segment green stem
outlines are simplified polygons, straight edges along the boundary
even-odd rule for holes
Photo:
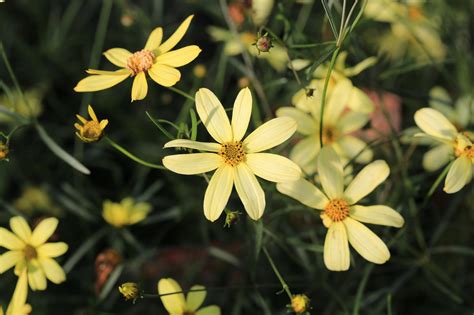
[[[423,202],[422,207],[423,208],[426,204],[431,196],[432,196],[434,192],[448,172],[450,168],[453,163],[453,161],[446,166],[442,172],[438,177],[431,187]]]
[[[188,99],[194,102],[195,101],[194,97],[193,97],[187,93],[179,89],[172,86],[171,86],[167,88],[174,92],[181,95],[182,96],[183,96]]]
[[[132,160],[138,163],[151,168],[159,169],[163,170],[167,170],[164,166],[147,162],[141,159],[134,155],[124,148],[106,136],[105,139],[111,146]]]
[[[275,274],[278,278],[281,284],[283,289],[286,293],[291,301],[293,297],[289,287],[277,268],[274,262],[265,246],[262,247],[262,248],[273,270]]]

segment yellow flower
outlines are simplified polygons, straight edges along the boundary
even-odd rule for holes
[[[135,77],[133,83],[131,95],[132,101],[145,99],[148,89],[146,73],[158,84],[167,87],[173,86],[180,80],[181,74],[176,68],[183,66],[193,61],[199,54],[201,50],[198,46],[192,45],[171,51],[183,37],[187,30],[194,15],[191,15],[183,22],[169,39],[162,43],[163,31],[161,27],[155,28],[150,35],[143,49],[134,53],[122,48],[114,48],[110,49],[104,53],[105,57],[112,63],[122,69],[114,71],[107,71],[90,69],[86,71],[90,76],[80,81],[74,89],[77,92],[87,92],[103,90],[112,87],[130,77]]]
[[[298,314],[302,314],[306,312],[309,308],[309,304],[310,300],[306,295],[302,294],[297,294],[299,295],[293,295],[293,296],[291,300],[291,309],[294,313]]]
[[[448,193],[456,193],[472,180],[474,169],[474,148],[473,141],[467,132],[459,132],[453,124],[440,112],[431,108],[422,108],[416,112],[414,118],[417,125],[424,133],[416,135],[418,136],[427,137],[442,144],[429,152],[427,159],[434,161],[424,162],[433,167],[440,164],[442,165],[454,159],[454,160],[448,172],[443,190]]]
[[[296,180],[301,176],[301,170],[297,165],[288,159],[279,155],[262,152],[282,143],[292,136],[296,129],[296,123],[292,118],[286,117],[275,118],[263,124],[244,139],[248,126],[252,109],[252,97],[249,89],[245,88],[240,91],[234,103],[232,118],[232,123],[230,123],[224,108],[216,96],[209,89],[201,88],[196,94],[196,106],[199,117],[209,133],[216,142],[208,143],[182,139],[174,140],[165,144],[164,148],[182,147],[204,151],[207,153],[180,154],[164,157],[163,165],[174,172],[185,175],[200,174],[216,170],[211,179],[205,194],[203,207],[206,218],[211,221],[217,220],[226,206],[234,185],[246,211],[252,219],[257,220],[263,215],[265,204],[265,195],[255,175],[272,182],[280,182]]]
[[[15,200],[13,204],[16,209],[28,215],[32,215],[36,211],[56,216],[61,214],[62,209],[55,205],[53,201],[48,194],[43,188],[35,186],[27,186],[23,188],[21,196]]]
[[[125,298],[127,300],[133,299],[134,300],[138,299],[140,296],[140,292],[139,288],[137,284],[132,282],[126,282],[128,283],[123,283],[123,284],[119,286],[119,291]]]
[[[349,243],[364,259],[377,264],[384,264],[390,257],[389,250],[382,240],[360,222],[397,227],[403,226],[404,220],[399,213],[386,205],[362,206],[357,204],[360,200],[369,194],[388,177],[390,170],[385,161],[379,160],[372,162],[361,170],[344,191],[343,165],[334,150],[329,147],[324,147],[321,151],[318,161],[318,169],[324,193],[303,178],[297,181],[277,184],[277,190],[299,201],[309,207],[324,211],[321,216],[323,223],[328,229],[324,246],[324,261],[327,268],[333,271],[341,271],[348,270],[350,264]]]
[[[30,305],[26,303],[28,291],[28,281],[26,268],[21,274],[18,279],[18,281],[11,301],[6,311],[5,315],[25,315],[31,313],[32,309]],[[2,309],[0,306],[0,315],[4,314]]]
[[[76,135],[83,141],[87,143],[99,141],[103,135],[103,132],[109,121],[106,119],[99,121],[91,105],[88,105],[88,111],[89,115],[93,120],[89,120],[79,115],[75,116],[80,120],[83,125],[76,123],[74,125],[77,130]]]
[[[0,95],[0,104],[4,105],[10,110],[24,117],[31,118],[35,118],[39,116],[43,111],[42,99],[44,92],[44,88],[35,88],[25,91],[23,94],[24,98],[15,90],[10,93],[12,94],[4,95]],[[13,122],[12,117],[2,113],[0,113],[0,122]]]
[[[370,119],[368,112],[345,111],[346,105],[350,108],[358,108],[360,98],[356,96],[350,80],[345,79],[338,82],[327,95],[327,100],[323,118],[323,145],[332,147],[342,158],[348,160],[357,156],[355,161],[364,164],[372,160],[373,154],[371,150],[366,147],[366,143],[353,135],[354,131],[361,129]],[[291,117],[296,121],[298,126],[297,131],[304,137],[293,148],[290,154],[290,159],[297,163],[307,174],[315,173],[317,165],[316,161],[320,150],[320,115],[322,87],[324,83],[320,80],[313,80],[310,87],[314,88],[311,96],[306,96],[303,91],[298,92],[293,98],[294,107],[283,107],[278,109],[276,113],[278,117]]]
[[[120,203],[116,203],[106,200],[103,204],[103,212],[102,214],[105,220],[110,224],[116,227],[122,227],[126,225],[132,225],[137,223],[145,219],[151,210],[151,204],[144,202],[135,203],[134,198],[124,198]]]
[[[9,147],[8,144],[7,144],[2,141],[0,141],[0,161],[4,160],[8,160]]]
[[[183,291],[179,284],[174,280],[170,278],[164,278],[159,281],[158,286],[158,293],[165,308],[170,315],[220,315],[221,313],[219,306],[213,305],[199,309],[206,297],[205,287],[200,285],[193,285],[185,298]],[[181,292],[174,294],[169,294],[169,293]]]
[[[66,278],[64,271],[60,266],[53,258],[63,255],[68,250],[68,245],[62,242],[50,243],[45,243],[56,229],[59,221],[55,218],[48,218],[41,221],[32,232],[26,221],[21,216],[17,216],[10,219],[10,226],[13,232],[12,233],[4,228],[0,228],[0,246],[10,250],[0,256],[0,274],[15,266],[14,273],[19,277],[26,269],[29,285],[32,290],[45,290],[47,286],[47,279],[56,284],[64,282]]]

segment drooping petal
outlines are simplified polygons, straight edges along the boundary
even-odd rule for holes
[[[221,311],[219,307],[215,305],[210,305],[212,306],[208,306],[201,309],[196,312],[196,315],[221,315]]]
[[[359,254],[367,260],[376,264],[382,264],[389,260],[390,256],[390,252],[384,242],[374,233],[364,225],[361,223],[348,217],[343,222],[346,227],[348,238],[351,245]]]
[[[14,266],[22,259],[23,259],[24,255],[21,251],[17,250],[15,251],[8,251],[1,255],[0,256],[0,274],[6,272],[4,271],[8,270]]]
[[[150,34],[147,40],[146,44],[144,48],[145,50],[152,51],[156,50],[160,46],[163,36],[163,29],[160,27],[156,27]]]
[[[134,81],[133,82],[131,96],[131,101],[141,100],[145,98],[147,94],[148,88],[148,86],[146,76],[144,72],[139,72],[135,77]]]
[[[316,134],[317,128],[316,123],[310,115],[297,108],[291,107],[281,107],[276,112],[277,117],[283,117],[283,116],[292,118],[296,121],[297,125],[297,132],[298,132],[304,135],[309,135]]]
[[[42,258],[38,260],[44,272],[46,277],[52,282],[56,284],[60,284],[66,280],[66,276],[64,271],[58,263],[54,260],[50,258]]]
[[[322,210],[326,206],[329,201],[325,195],[316,187],[312,184],[303,178],[301,178],[298,180],[289,182],[277,183],[277,190],[281,193],[289,196],[297,200],[308,207],[317,209]]]
[[[376,160],[363,168],[356,176],[346,189],[344,195],[349,204],[354,204],[369,194],[377,187],[383,182],[384,182],[389,175],[390,171],[389,167],[385,161],[381,160]]]
[[[456,128],[452,124],[449,120],[438,111],[434,109],[430,108],[422,108],[415,113],[414,118],[417,125],[421,129],[426,133],[437,138],[448,140],[453,140],[456,136],[458,132]]]
[[[207,151],[214,152],[218,152],[221,146],[221,145],[217,143],[207,142],[200,142],[191,140],[183,139],[177,139],[167,142],[164,146],[164,148],[180,147],[193,149]]]
[[[455,160],[451,166],[448,172],[443,190],[447,193],[455,193],[462,189],[471,179],[473,170],[472,169],[472,164],[469,158],[463,155]]]
[[[190,290],[187,295],[186,298],[186,310],[191,311],[195,311],[201,306],[205,299],[206,295],[205,287],[200,285],[194,285]],[[199,290],[201,291],[196,291]]]
[[[260,126],[244,139],[243,143],[247,153],[254,153],[264,151],[274,147],[282,143],[291,137],[296,130],[297,126],[296,122],[292,118],[286,117],[277,117],[279,118],[274,118]]]
[[[336,127],[344,133],[349,133],[360,129],[365,126],[370,119],[370,117],[368,114],[357,112],[350,112],[344,115],[343,115],[341,119],[337,122]]]
[[[15,315],[19,314],[23,315],[31,312],[23,312],[28,309],[28,305],[25,305],[27,299],[28,291],[28,281],[27,272],[25,268],[20,274],[10,303],[7,310],[6,315]],[[0,314],[4,315],[1,312]]]
[[[237,192],[243,204],[246,211],[250,217],[254,220],[258,220],[263,214],[265,206],[265,197],[264,192],[255,176],[250,169],[245,163],[240,163],[236,168],[234,181]]]
[[[350,217],[361,222],[380,225],[391,226],[401,228],[404,224],[404,220],[402,216],[396,211],[388,206],[382,205],[366,206],[356,205],[350,207]]]
[[[233,141],[240,141],[244,136],[248,128],[252,110],[252,96],[249,88],[245,88],[240,91],[235,100],[232,113],[232,119],[231,124],[233,132]]]
[[[74,91],[79,92],[90,92],[102,90],[109,88],[118,84],[126,79],[130,76],[130,72],[126,69],[122,69],[117,71],[113,74],[101,75],[97,74],[91,75],[83,79],[77,83],[76,87],[74,87]]]
[[[37,252],[39,257],[45,257],[54,258],[63,255],[68,250],[68,246],[66,243],[62,242],[56,242],[54,243],[46,243],[42,245],[37,248]]]
[[[122,68],[126,68],[127,66],[127,61],[130,56],[132,56],[131,52],[125,49],[121,48],[112,48],[103,53],[106,58],[113,64],[117,66]]]
[[[453,156],[453,146],[451,145],[443,144],[436,146],[424,154],[422,164],[425,170],[432,172],[440,169],[444,165],[448,163]]]
[[[213,222],[219,218],[222,212],[227,204],[229,198],[232,190],[234,177],[234,171],[233,167],[226,165],[219,167],[213,175],[206,190],[203,203],[204,213],[207,219]]]
[[[334,199],[342,197],[344,184],[343,179],[343,165],[340,160],[339,156],[336,153],[331,147],[326,146],[319,152],[318,163],[318,170],[320,178],[321,183],[325,193],[330,199]]]
[[[290,159],[299,165],[304,168],[310,163],[316,164],[316,158],[320,150],[320,144],[318,136],[314,135],[315,136],[310,136],[301,140],[295,145],[290,153]],[[316,166],[313,167],[316,168]]]
[[[368,163],[372,160],[373,156],[373,151],[369,148],[368,148],[366,143],[358,138],[350,135],[346,135],[337,140],[334,144],[334,149],[343,156],[349,159],[356,157],[355,161],[358,163],[364,164]]]
[[[276,154],[263,153],[246,154],[246,164],[252,171],[256,175],[266,180],[273,182],[280,182],[295,181],[301,177],[301,169],[293,162],[287,158]]]
[[[148,73],[153,80],[160,85],[167,87],[173,86],[180,80],[181,76],[180,71],[172,67],[165,65],[155,63],[148,71]]]
[[[159,281],[158,286],[158,295],[168,294],[169,295],[159,296],[166,310],[171,314],[183,314],[185,309],[185,298],[183,293],[170,294],[168,293],[182,292],[182,289],[178,283],[174,280],[170,278],[164,278]]]
[[[25,243],[19,238],[14,234],[7,230],[7,229],[0,227],[0,246],[10,250],[18,250],[22,249],[25,245]]]
[[[229,142],[232,141],[232,129],[228,118],[223,106],[213,92],[205,88],[200,88],[195,95],[196,103],[196,109],[201,120],[211,136],[219,143]]]
[[[176,173],[186,175],[192,175],[204,173],[214,170],[219,167],[222,162],[222,158],[218,154],[212,153],[195,153],[191,154],[182,154],[167,156],[163,158],[163,165],[167,168]]]
[[[325,108],[324,117],[324,123],[332,125],[336,124],[340,118],[342,112],[346,106],[351,95],[352,91],[352,82],[347,79],[343,79],[337,83],[328,100]]]
[[[345,226],[342,222],[333,222],[330,226],[327,232],[324,245],[324,262],[327,268],[332,271],[344,271],[349,269],[350,263],[350,254],[349,250],[348,239]]]
[[[182,48],[165,53],[158,56],[155,60],[156,63],[165,65],[173,67],[180,67],[185,65],[193,61],[200,54],[201,50],[198,46],[194,45],[190,45]]]
[[[43,271],[36,260],[35,260],[28,262],[28,282],[30,287],[33,291],[40,290],[38,291],[45,290],[47,286],[47,283],[45,275]]]
[[[159,53],[163,54],[168,51],[175,47],[185,34],[190,24],[193,17],[193,15],[189,15],[176,30],[164,43],[159,46]]]
[[[22,240],[27,243],[30,241],[31,235],[31,230],[28,224],[24,218],[20,216],[15,216],[10,219],[10,226],[13,232]]]
[[[47,218],[45,219],[44,219],[37,225],[32,234],[30,244],[35,247],[39,246],[43,244],[49,239],[56,229],[59,222],[58,219],[54,218]]]

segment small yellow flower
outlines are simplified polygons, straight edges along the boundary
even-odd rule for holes
[[[302,314],[306,312],[309,308],[309,304],[310,300],[306,295],[302,294],[297,294],[299,295],[293,295],[293,296],[291,300],[291,309],[294,313],[298,314]]]
[[[457,192],[470,182],[473,176],[474,168],[474,149],[473,140],[468,132],[459,132],[455,126],[440,112],[432,108],[422,108],[416,112],[414,118],[417,125],[424,133],[418,134],[416,136],[427,137],[441,144],[427,153],[430,155],[427,158],[435,162],[423,162],[430,166],[437,165],[443,165],[454,159],[446,177],[445,184],[443,190],[447,193],[453,193]]]
[[[4,228],[0,228],[0,246],[10,250],[0,256],[0,274],[15,266],[14,272],[18,277],[25,271],[27,272],[29,287],[33,290],[45,290],[47,286],[46,278],[57,285],[65,281],[66,277],[62,268],[53,258],[63,255],[68,250],[68,245],[62,242],[50,243],[46,243],[56,229],[59,221],[55,218],[48,218],[41,221],[32,232],[25,219],[19,216],[10,219],[10,226],[13,233]]]
[[[390,171],[386,162],[381,160],[374,161],[361,170],[344,191],[344,181],[343,164],[334,150],[329,147],[324,147],[321,151],[318,161],[318,170],[324,193],[303,178],[297,181],[277,184],[277,190],[299,201],[309,207],[324,211],[321,215],[324,224],[328,229],[324,246],[324,261],[327,268],[333,271],[344,271],[349,269],[350,263],[350,256],[348,242],[364,259],[377,264],[384,264],[390,257],[389,250],[382,240],[368,228],[359,222],[398,227],[403,226],[404,220],[400,214],[391,208],[383,205],[363,206],[356,204],[363,198],[369,194],[388,177]]]
[[[103,135],[104,130],[108,123],[108,119],[104,119],[99,122],[99,121],[91,105],[88,105],[88,111],[89,115],[93,120],[89,120],[79,115],[75,115],[80,121],[83,125],[82,126],[78,123],[73,124],[77,130],[76,135],[84,142],[88,143],[95,142],[101,139]]]
[[[183,22],[169,39],[162,43],[163,31],[161,27],[155,28],[150,35],[143,49],[134,53],[122,48],[114,48],[110,49],[104,53],[105,57],[112,63],[122,69],[114,71],[107,71],[90,69],[86,71],[90,76],[80,81],[74,89],[77,92],[87,92],[103,90],[112,87],[130,77],[134,77],[131,95],[131,101],[144,99],[147,95],[148,87],[146,73],[158,84],[167,87],[173,86],[180,80],[181,72],[175,68],[183,66],[193,61],[199,54],[201,50],[198,46],[194,45],[187,46],[176,50],[172,50],[184,36],[194,15],[191,15]]]
[[[123,295],[126,300],[131,300],[131,299],[135,300],[139,298],[140,296],[140,290],[138,286],[138,284],[131,282],[127,282],[119,286],[119,292]]]
[[[23,188],[22,194],[16,199],[13,204],[16,209],[28,215],[31,215],[35,213],[35,211],[48,214],[55,216],[60,215],[62,211],[62,209],[55,205],[53,201],[48,194],[43,188],[36,186],[27,186]]]
[[[263,214],[265,206],[265,195],[255,175],[272,182],[280,182],[296,180],[301,176],[301,170],[295,163],[283,156],[262,152],[278,145],[290,138],[296,130],[296,123],[292,118],[286,117],[275,118],[263,124],[244,139],[250,120],[252,108],[252,97],[249,89],[245,88],[240,91],[234,103],[231,124],[228,118],[223,106],[213,92],[202,87],[196,94],[196,107],[198,115],[209,133],[216,142],[206,143],[183,139],[173,140],[165,144],[164,148],[181,147],[205,151],[205,153],[179,154],[165,157],[162,162],[164,166],[174,172],[185,175],[191,175],[204,173],[216,170],[210,181],[204,197],[204,213],[207,219],[211,221],[217,220],[226,206],[234,185],[248,215],[254,220],[258,220]]]
[[[4,105],[10,110],[24,117],[29,118],[35,118],[41,115],[43,111],[42,99],[44,92],[44,88],[36,88],[25,91],[23,94],[24,98],[16,90],[12,91],[10,95],[0,95],[0,104]],[[2,113],[0,113],[0,122],[13,122],[12,117]]]
[[[183,291],[179,284],[174,280],[170,278],[164,278],[159,281],[158,286],[158,293],[165,308],[170,315],[220,315],[221,313],[219,306],[213,305],[199,309],[206,297],[207,293],[204,286],[198,285],[193,285],[185,298]],[[177,293],[175,294],[169,294],[171,293]]]
[[[6,311],[5,315],[26,315],[31,313],[32,309],[30,305],[26,303],[28,292],[28,283],[27,272],[28,271],[24,270],[19,277],[11,300]],[[0,315],[4,314],[2,309],[0,306]]]
[[[107,222],[112,225],[119,228],[128,225],[132,225],[137,223],[145,219],[151,210],[151,204],[144,202],[135,203],[134,198],[125,198],[119,203],[115,203],[108,200],[104,201],[103,206],[103,211],[102,215]]]
[[[194,76],[201,79],[204,78],[207,72],[206,66],[203,64],[198,64],[193,68],[193,72]]]
[[[1,141],[0,142],[0,161],[5,160],[7,160],[9,151],[9,146],[5,143]]]

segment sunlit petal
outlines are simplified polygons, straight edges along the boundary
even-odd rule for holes
[[[244,147],[248,153],[261,152],[274,147],[282,143],[291,137],[296,130],[297,126],[296,122],[292,118],[286,117],[279,117],[270,120],[259,127],[255,130],[247,137],[243,140]]]
[[[232,119],[231,124],[233,132],[233,141],[240,141],[244,136],[248,128],[252,110],[252,96],[249,88],[245,88],[240,91],[235,100],[232,113]]]
[[[350,204],[354,204],[369,194],[377,187],[383,182],[384,182],[389,175],[390,171],[389,167],[385,161],[381,160],[377,160],[364,167],[356,176],[346,189],[344,193],[345,198]]]
[[[348,239],[345,226],[342,222],[334,222],[330,226],[327,232],[324,245],[324,262],[327,268],[332,271],[344,271],[349,269],[350,263],[350,254],[349,250]]]
[[[122,68],[126,68],[128,59],[132,54],[131,52],[125,49],[121,48],[113,48],[104,52],[104,56],[112,63],[117,66]]]
[[[391,208],[387,206],[383,205],[365,206],[356,205],[350,207],[350,217],[361,222],[380,225],[391,226],[401,228],[404,224],[404,219],[398,212]]]
[[[206,190],[203,207],[204,207],[204,213],[207,219],[213,222],[219,218],[227,203],[231,193],[233,185],[234,173],[234,168],[227,165],[223,165],[222,167],[218,168],[212,177]]]
[[[238,194],[243,204],[246,211],[250,217],[254,220],[258,220],[263,214],[265,206],[265,197],[264,192],[255,176],[247,165],[243,163],[241,163],[236,167],[236,171],[234,175],[235,186]]]
[[[167,168],[174,172],[185,175],[191,175],[205,173],[213,170],[217,168],[222,162],[222,158],[218,154],[212,153],[195,153],[191,154],[180,154],[167,156],[163,158],[163,165]]]
[[[280,182],[295,181],[301,177],[301,169],[293,162],[287,158],[276,154],[263,153],[246,154],[246,164],[252,171],[256,175],[266,180],[273,182]]]
[[[196,109],[201,120],[211,136],[219,143],[229,142],[232,141],[232,129],[228,118],[223,106],[213,92],[205,88],[200,88],[195,96],[196,102]]]
[[[277,190],[283,194],[287,195],[297,200],[308,207],[322,210],[327,204],[329,200],[327,198],[321,191],[312,184],[303,178],[298,179],[300,180],[295,181],[279,183],[277,185]]]

